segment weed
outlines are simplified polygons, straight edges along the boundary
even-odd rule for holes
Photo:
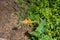
[[[29,40],[60,40],[60,0],[27,0],[25,1],[26,2],[29,4],[25,6],[25,8],[27,12],[27,19],[33,20],[32,21],[39,21],[37,23],[34,22],[34,23],[30,24],[30,26],[32,27],[32,29],[34,29],[31,33],[29,32],[29,34],[33,35],[33,37],[29,38]],[[35,24],[38,24],[39,26],[37,26]],[[45,24],[45,21],[46,21],[46,24]],[[46,25],[45,27],[44,25]],[[36,26],[36,29],[35,26]],[[41,20],[43,20],[41,21]],[[44,21],[44,20],[46,20]],[[21,0],[20,0],[21,1]],[[23,1],[24,1],[24,0]]]

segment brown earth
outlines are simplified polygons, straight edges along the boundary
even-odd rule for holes
[[[15,11],[17,10],[21,11],[20,10],[19,6],[18,8],[15,2],[15,0],[0,0],[0,38],[4,38],[8,40],[27,40],[28,37],[25,35],[25,32],[30,30],[30,27],[27,25],[23,25],[22,23],[21,27],[22,26],[20,29],[14,28],[17,27],[18,23],[17,25],[18,20],[17,22],[18,19],[16,15],[14,15]]]

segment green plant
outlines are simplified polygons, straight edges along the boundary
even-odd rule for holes
[[[34,39],[32,40],[60,40],[60,0],[26,0],[24,1],[28,3],[29,4],[25,6],[25,8],[27,12],[27,19],[30,19],[34,21],[38,21],[39,22],[35,23],[29,25],[33,28],[31,29],[35,29],[31,32],[34,33],[37,35],[40,34],[39,32],[35,32],[35,30],[40,26],[37,26],[42,24],[40,24],[41,20],[47,19],[46,20],[45,33],[43,31],[42,34],[40,36],[39,38],[38,36],[38,38],[34,36],[33,38],[32,36],[32,39],[30,37],[30,40]],[[37,24],[37,25],[36,26],[36,24]],[[41,28],[42,28],[42,27],[41,26]],[[39,30],[38,29],[38,31],[39,31]]]
[[[33,31],[28,33],[31,35],[34,35],[32,36],[31,37],[29,40],[58,40],[56,38],[52,38],[47,35],[44,34],[46,30],[45,24],[46,26],[46,20],[42,20],[38,27]]]

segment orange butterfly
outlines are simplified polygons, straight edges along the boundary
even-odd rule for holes
[[[29,20],[26,19],[21,22],[24,24],[30,24],[34,22],[32,21],[29,19]]]

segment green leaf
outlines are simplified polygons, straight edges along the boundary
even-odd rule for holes
[[[46,24],[46,20],[41,20],[41,22],[35,31],[39,32],[40,34],[44,32],[45,31],[44,28],[46,27],[44,27]]]

